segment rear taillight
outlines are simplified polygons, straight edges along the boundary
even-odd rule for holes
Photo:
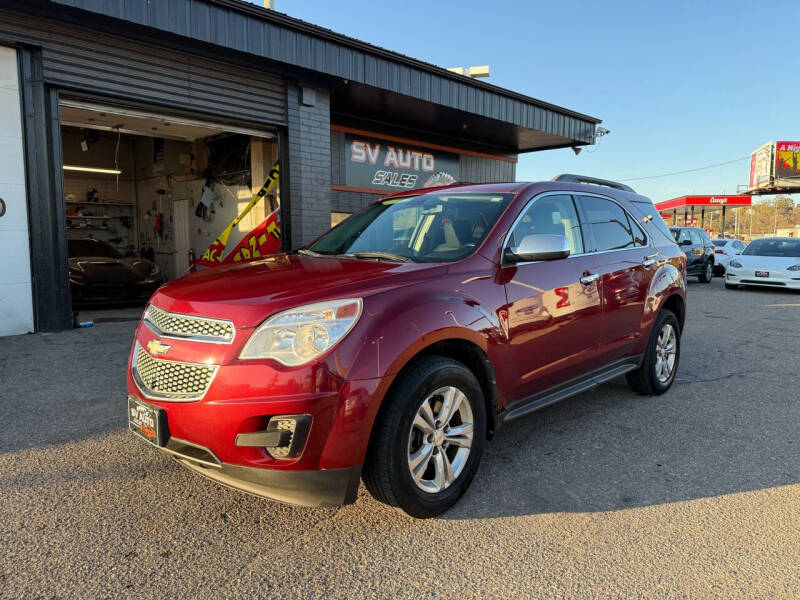
[[[715,248],[715,253],[718,254],[728,255],[727,254],[727,252],[722,249],[718,249],[720,248],[716,249]]]

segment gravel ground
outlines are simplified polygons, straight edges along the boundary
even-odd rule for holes
[[[726,291],[718,279],[710,285],[691,284],[682,359],[676,384],[666,396],[638,398],[619,380],[509,424],[490,443],[473,485],[459,504],[441,518],[418,522],[377,504],[362,489],[357,503],[337,510],[288,507],[233,491],[192,474],[126,431],[124,373],[134,322],[105,321],[89,329],[0,339],[0,597],[7,598],[288,598],[800,598],[800,372],[800,295],[775,291]]]

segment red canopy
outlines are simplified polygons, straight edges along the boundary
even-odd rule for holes
[[[734,206],[736,207],[752,205],[752,201],[751,196],[728,195],[698,196],[691,195],[679,197],[656,204],[657,211],[665,211],[685,207],[690,208],[694,206],[701,207],[712,207],[719,208],[725,206]]]

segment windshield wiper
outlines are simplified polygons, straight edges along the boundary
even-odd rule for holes
[[[410,258],[392,253],[379,251],[361,251],[363,252],[346,253],[342,255],[359,259],[381,259],[404,263],[411,262]]]
[[[296,253],[308,256],[318,257],[325,256],[321,254],[308,249],[302,248],[296,250]]]

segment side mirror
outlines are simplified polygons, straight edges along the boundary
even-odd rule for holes
[[[687,240],[680,241],[680,245],[683,246],[691,246],[692,244],[691,240]]]
[[[570,248],[568,240],[564,235],[556,234],[533,234],[525,237],[516,248],[509,248],[506,253],[506,260],[513,263],[532,261],[541,261],[561,259],[566,258],[570,253]]]

